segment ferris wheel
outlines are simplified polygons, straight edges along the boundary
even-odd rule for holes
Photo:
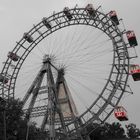
[[[136,46],[137,44],[134,32],[131,31],[127,32],[127,37],[129,34],[128,42],[126,41],[125,36],[126,31],[119,28],[120,22],[115,11],[112,11],[106,14],[99,10],[101,8],[94,9],[91,3],[84,8],[80,8],[76,7],[72,9],[65,7],[62,12],[55,13],[47,18],[43,18],[41,22],[33,26],[33,28],[24,34],[20,41],[18,41],[14,49],[8,53],[7,59],[0,75],[0,83],[1,97],[8,99],[11,98],[23,97],[23,107],[25,114],[25,116],[28,121],[32,120],[37,122],[43,130],[48,130],[50,139],[65,137],[81,137],[81,131],[91,123],[101,123],[105,122],[117,106],[122,97],[128,91],[129,85],[127,84],[129,73],[130,60],[134,57],[129,56],[129,48]],[[136,76],[140,77],[139,74]]]

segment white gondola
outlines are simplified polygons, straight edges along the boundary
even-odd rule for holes
[[[18,61],[19,57],[20,56],[18,56],[14,53],[13,52],[9,52],[7,56],[9,58],[14,61]]]
[[[94,8],[92,4],[88,4],[85,8],[89,15],[95,17],[96,15],[95,9]]]
[[[2,74],[0,74],[0,82],[5,84],[8,83],[9,79]]]
[[[33,39],[28,33],[24,33],[23,38],[29,42],[30,43],[34,42],[33,41]]]
[[[48,22],[47,18],[44,17],[42,20],[42,23],[49,29],[53,28],[52,27],[50,23]]]
[[[70,12],[68,7],[65,7],[63,10],[63,12],[66,16],[68,19],[69,20],[73,19],[72,18],[72,14]]]
[[[109,14],[111,21],[112,19],[113,25],[119,25],[119,22],[116,11],[112,10],[114,11],[110,11]]]

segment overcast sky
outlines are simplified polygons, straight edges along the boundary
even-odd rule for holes
[[[116,10],[118,14],[119,18],[122,18],[126,29],[129,30],[134,30],[137,37],[138,43],[140,42],[140,20],[139,16],[140,10],[139,5],[140,7],[140,0],[87,0],[0,0],[0,66],[2,69],[2,62],[6,60],[6,58],[8,51],[12,50],[16,44],[16,41],[20,40],[24,32],[25,32],[32,28],[34,24],[38,23],[43,18],[41,17],[46,17],[50,15],[55,11],[57,12],[62,10],[64,8],[63,7],[67,6],[71,8],[75,6],[78,3],[79,7],[84,6],[84,8],[87,3],[92,3],[97,7],[101,5],[104,12],[106,13],[111,10]],[[140,128],[140,94],[140,82],[133,82],[131,78],[130,78],[129,82],[131,86],[134,93],[133,95],[130,95],[121,101],[121,105],[125,106],[126,110],[127,109],[130,122],[136,123],[139,128]],[[136,47],[137,53],[139,56],[136,61],[136,63],[140,64],[140,45]]]

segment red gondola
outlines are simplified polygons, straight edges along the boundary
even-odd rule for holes
[[[0,75],[0,82],[5,84],[8,83],[9,79],[1,74]]]
[[[95,17],[96,16],[95,11],[95,10],[92,4],[88,4],[85,8],[89,15]]]
[[[30,43],[34,42],[33,41],[33,39],[28,33],[24,33],[23,38],[29,42]]]
[[[9,52],[7,56],[14,61],[18,61],[19,57],[20,56],[18,56],[14,53],[13,52]]]
[[[124,109],[125,108],[121,106],[117,106],[114,110],[114,114],[116,118],[120,121],[127,121],[128,120],[127,111]]]
[[[138,45],[136,37],[134,31],[127,31],[126,34],[128,41],[131,47],[136,46]]]
[[[63,12],[66,16],[68,19],[69,20],[73,19],[72,18],[72,16],[70,12],[68,7],[65,7],[63,11]]]
[[[111,20],[113,21],[113,25],[119,25],[119,22],[116,11],[110,11],[109,14]]]
[[[138,65],[130,65],[130,73],[132,76],[135,82],[136,81],[140,81],[140,66]]]

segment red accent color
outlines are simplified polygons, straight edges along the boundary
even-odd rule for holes
[[[131,70],[131,74],[138,73],[140,73],[140,69],[134,69],[136,70]]]
[[[135,38],[136,37],[134,31],[127,31],[126,34],[127,38],[129,39],[134,37]]]

